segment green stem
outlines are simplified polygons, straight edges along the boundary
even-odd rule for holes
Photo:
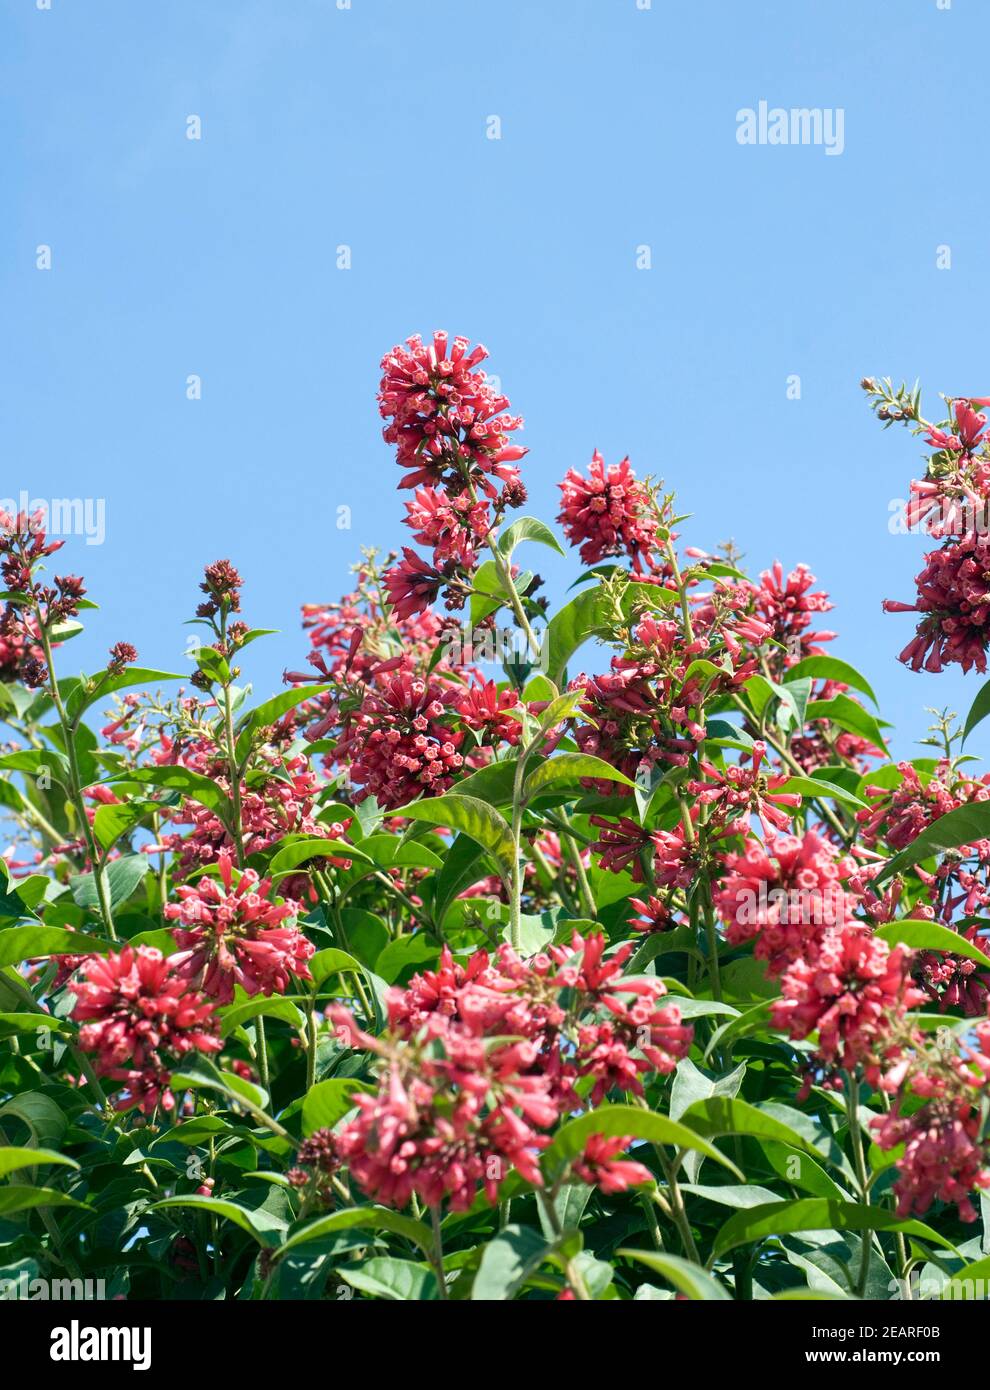
[[[38,627],[49,675],[50,690],[61,728],[70,772],[70,794],[80,825],[80,830],[88,849],[103,924],[111,940],[116,941],[117,937],[103,871],[103,861],[86,810],[75,744],[75,729],[63,702],[55,674],[51,639],[38,608]]]

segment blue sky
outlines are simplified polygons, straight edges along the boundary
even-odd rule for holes
[[[95,668],[112,640],[135,640],[144,664],[179,670],[203,563],[229,556],[245,576],[245,616],[284,635],[251,648],[256,689],[267,695],[304,654],[297,606],[343,593],[361,544],[396,545],[408,535],[374,400],[381,354],[410,333],[441,327],[485,342],[514,408],[526,417],[528,512],[551,518],[564,470],[588,462],[593,448],[665,477],[693,516],[684,538],[707,548],[733,536],[753,573],[775,560],[808,563],[835,599],[836,652],[866,670],[908,756],[933,704],[967,711],[981,678],[913,675],[894,660],[914,629],[911,616],[882,616],[883,597],[911,598],[924,541],[888,534],[888,507],[922,466],[920,441],[874,424],[857,385],[863,374],[921,377],[928,392],[990,394],[978,278],[984,263],[988,202],[984,172],[989,96],[977,62],[990,34],[986,0],[709,0],[469,0],[190,0],[50,0],[2,0],[0,54],[6,214],[0,225],[2,496],[105,498],[107,535],[101,546],[70,540],[62,567],[85,575],[99,609],[62,661]],[[739,145],[735,113],[759,104],[844,110],[844,149]],[[539,567],[558,596],[578,569],[540,552]],[[52,246],[52,270],[36,269],[37,246]],[[202,400],[185,399],[189,375],[202,377]],[[186,139],[188,116],[201,118],[202,140]],[[951,270],[936,269],[937,247],[951,247]],[[337,269],[338,245],[351,247],[351,270]],[[639,246],[651,247],[652,269],[636,269]],[[786,398],[790,375],[801,376],[801,400]],[[351,530],[337,529],[339,506],[351,507]]]

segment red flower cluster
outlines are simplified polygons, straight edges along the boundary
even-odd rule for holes
[[[726,938],[732,946],[755,938],[754,956],[767,962],[769,976],[776,977],[797,959],[818,953],[827,930],[844,925],[851,917],[852,902],[842,881],[855,871],[855,862],[847,856],[841,858],[833,845],[811,829],[802,836],[782,835],[769,839],[766,845],[752,837],[747,840],[743,852],[726,854],[722,859],[724,874],[715,893],[715,906],[727,925]]]
[[[78,1043],[84,1051],[95,1053],[98,1073],[124,1085],[125,1090],[117,1103],[119,1109],[139,1108],[149,1114],[159,1105],[167,1111],[174,1109],[176,1101],[169,1088],[172,1067],[192,1051],[215,1052],[221,1048],[213,1002],[191,986],[188,980],[175,969],[175,959],[165,959],[160,951],[150,948],[125,946],[120,953],[86,958],[71,986],[76,1002],[71,1018],[82,1023]]]
[[[985,416],[974,408],[990,404],[990,398],[959,398],[951,402],[953,418],[936,425],[921,420],[915,398],[891,408],[887,394],[870,378],[862,384],[872,398],[879,417],[887,421],[897,418],[927,430],[927,443],[934,448],[925,479],[912,481],[905,521],[909,528],[921,524],[932,537],[945,538],[940,549],[927,554],[925,568],[916,576],[917,596],[914,604],[888,600],[883,605],[886,612],[916,612],[922,615],[915,636],[898,658],[915,671],[940,672],[948,663],[985,672],[990,641],[990,541],[985,524],[990,495],[990,454]]]
[[[489,354],[481,344],[468,352],[468,340],[459,336],[449,343],[447,333],[437,331],[427,346],[418,334],[406,339],[406,346],[396,346],[381,360],[383,374],[378,397],[381,416],[390,422],[383,431],[386,442],[396,446],[399,466],[409,471],[402,481],[401,487],[433,486],[451,482],[462,485],[465,477],[479,483],[492,500],[497,495],[489,480],[493,476],[507,483],[518,482],[518,470],[513,466],[528,450],[510,443],[507,436],[522,425],[521,418],[506,415],[509,399],[491,388],[484,372],[476,370]]]
[[[464,760],[459,750],[464,734],[446,722],[455,693],[435,680],[416,677],[405,664],[390,673],[378,688],[366,688],[360,709],[351,717],[336,750],[338,758],[348,758],[351,763],[351,777],[362,789],[360,796],[376,795],[379,805],[390,810],[403,806],[421,794],[440,796],[450,785]]]
[[[596,448],[586,476],[570,468],[559,486],[562,493],[562,505],[558,518],[571,545],[580,545],[581,559],[591,566],[609,557],[624,555],[632,559],[634,571],[640,572],[649,562],[649,554],[656,544],[658,524],[648,491],[636,477],[627,458],[607,467],[602,456]]]
[[[978,1109],[966,1098],[954,1101],[935,1101],[907,1116],[897,1107],[872,1121],[877,1146],[885,1151],[905,1144],[905,1153],[896,1161],[900,1176],[895,1186],[898,1216],[924,1215],[935,1200],[956,1203],[961,1221],[974,1222],[978,1214],[968,1195],[975,1189],[990,1190],[990,1175],[985,1148],[980,1141],[982,1122]]]
[[[184,885],[176,889],[181,903],[165,905],[164,916],[183,925],[171,929],[180,949],[170,960],[181,976],[194,981],[222,1005],[232,1001],[236,983],[250,995],[284,993],[291,974],[307,979],[311,978],[307,962],[316,949],[294,922],[300,906],[291,899],[277,904],[267,900],[271,880],[260,880],[254,870],[243,870],[234,886],[231,858],[226,852],[220,852],[219,863],[221,882],[204,874],[195,885]]]
[[[362,1033],[346,1009],[329,1010],[342,1041],[374,1051],[383,1059],[378,1094],[354,1097],[360,1113],[336,1137],[356,1181],[369,1196],[402,1208],[414,1193],[434,1207],[446,1196],[454,1210],[466,1210],[474,1201],[479,1184],[492,1202],[512,1167],[534,1186],[543,1183],[538,1154],[551,1142],[545,1131],[582,1103],[576,1086],[583,1077],[592,1081],[592,1104],[615,1087],[641,1094],[644,1074],[671,1071],[690,1046],[692,1029],[682,1024],[677,1006],[659,1006],[665,986],[655,978],[625,977],[621,971],[633,947],[628,942],[606,958],[604,936],[574,937],[570,947],[555,946],[525,962],[506,945],[493,957],[480,950],[462,967],[445,947],[437,970],[415,976],[406,988],[389,990],[390,1035],[379,1040]],[[645,1168],[616,1159],[621,1143],[591,1139],[581,1160],[584,1174],[598,1173],[610,1192],[651,1177]]]
[[[805,1038],[818,1031],[817,1057],[826,1069],[838,1066],[850,1072],[861,1065],[870,1084],[878,1084],[882,1068],[899,1054],[894,1029],[907,1010],[924,1001],[925,995],[910,982],[910,955],[900,945],[892,948],[862,925],[850,924],[827,932],[818,950],[793,961],[782,977],[782,998],[772,1005],[773,1026],[789,1033],[792,1039]]]

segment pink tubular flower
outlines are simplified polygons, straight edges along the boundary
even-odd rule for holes
[[[781,790],[789,779],[783,775],[767,775],[761,771],[761,764],[766,756],[766,745],[759,740],[753,744],[752,764],[749,768],[740,763],[721,770],[706,762],[699,764],[708,780],[687,782],[687,790],[696,797],[696,806],[707,805],[711,808],[711,820],[725,828],[746,829],[750,817],[755,814],[769,837],[776,831],[789,831],[790,819],[782,808],[797,809],[801,804],[801,795]]]
[[[912,984],[909,972],[910,954],[899,946],[891,948],[866,927],[848,925],[828,933],[812,960],[798,959],[791,964],[782,978],[782,998],[772,1005],[773,1026],[788,1032],[792,1039],[804,1038],[818,1030],[817,1055],[825,1066],[840,1066],[849,1071],[862,1063],[869,1084],[877,1085],[881,1066],[889,1054],[888,1038],[893,1023],[926,997]]]
[[[222,1004],[231,1003],[237,983],[250,995],[284,993],[291,974],[309,980],[308,960],[316,949],[293,922],[286,924],[299,913],[299,905],[291,900],[274,904],[265,898],[271,887],[270,879],[260,880],[254,870],[243,870],[235,887],[230,856],[221,852],[219,864],[222,883],[205,875],[194,884],[177,888],[180,904],[166,904],[165,917],[183,924],[172,929],[180,951],[171,960],[183,977],[194,981]]]
[[[914,637],[898,658],[915,671],[940,672],[946,665],[957,663],[966,672],[973,668],[982,673],[987,669],[986,653],[990,638],[990,533],[975,530],[958,540],[951,540],[926,556],[926,568],[916,577],[917,597],[914,605],[888,600],[883,605],[885,612],[917,612],[923,615]]]
[[[362,704],[337,746],[337,758],[351,760],[351,778],[362,788],[361,798],[374,794],[383,808],[397,809],[422,794],[439,796],[450,786],[464,761],[459,749],[465,735],[443,722],[455,697],[453,688],[444,688],[438,681],[418,679],[404,663],[384,680],[380,688],[366,689]]]
[[[754,838],[748,839],[743,852],[726,854],[715,898],[715,907],[727,925],[726,938],[733,947],[755,938],[754,956],[767,961],[769,976],[778,976],[796,959],[813,957],[827,930],[847,922],[852,904],[841,883],[857,868],[851,857],[840,858],[834,847],[811,829],[801,837],[786,835],[772,837],[765,846]]]
[[[172,1111],[176,1102],[169,1088],[171,1066],[192,1051],[215,1052],[221,1048],[213,1002],[208,1000],[174,969],[174,963],[153,948],[125,946],[119,953],[85,959],[70,987],[77,1000],[71,1017],[82,1024],[78,1043],[84,1051],[96,1053],[96,1070],[127,1088],[117,1108],[137,1107],[149,1114],[159,1105]]]
[[[403,560],[384,573],[384,581],[390,603],[397,619],[407,619],[425,611],[436,599],[447,578],[445,574],[429,565],[409,547],[403,547]]]
[[[523,712],[517,693],[510,688],[499,691],[494,681],[486,681],[479,678],[455,699],[455,707],[463,723],[470,729],[482,734],[485,742],[496,746],[501,743],[517,744],[521,735],[522,724],[517,716]]]
[[[971,1223],[978,1217],[969,1195],[974,1189],[987,1190],[990,1186],[986,1149],[979,1141],[981,1120],[978,1108],[964,1099],[956,1101],[933,1101],[906,1117],[896,1105],[888,1114],[874,1118],[871,1123],[876,1132],[876,1143],[883,1151],[905,1144],[904,1155],[897,1160],[898,1179],[894,1186],[898,1216],[923,1215],[935,1200],[956,1203],[961,1221]]]
[[[582,1076],[592,1079],[592,1103],[615,1088],[641,1094],[646,1073],[669,1073],[691,1045],[692,1029],[682,1024],[676,1006],[659,1007],[666,988],[660,979],[622,974],[633,945],[627,942],[606,957],[604,936],[594,932],[524,961],[506,944],[493,957],[479,950],[462,966],[444,946],[436,969],[414,976],[406,988],[392,988],[388,993],[389,1032],[379,1039],[365,1034],[346,1010],[334,1005],[328,1012],[343,1043],[368,1049],[382,1059],[378,1093],[355,1098],[360,1114],[339,1133],[339,1153],[349,1161],[351,1175],[366,1194],[394,1206],[405,1206],[414,1192],[431,1207],[447,1199],[453,1210],[467,1210],[480,1187],[493,1202],[511,1168],[536,1187],[543,1184],[538,1155],[551,1142],[545,1131],[583,1103],[576,1087]],[[600,1163],[602,1187],[609,1192],[646,1179],[638,1165],[611,1164],[624,1142],[591,1149],[585,1156],[587,1174]]]
[[[634,474],[627,458],[606,467],[603,457],[596,448],[586,476],[571,468],[560,485],[562,504],[558,518],[571,545],[580,545],[581,559],[588,564],[595,564],[609,556],[628,555],[637,571],[642,568],[642,561],[656,542],[657,524],[651,513],[649,494]]]
[[[630,1187],[654,1182],[653,1176],[645,1166],[631,1159],[619,1157],[632,1143],[631,1138],[618,1136],[608,1137],[601,1134],[590,1135],[580,1159],[574,1160],[573,1169],[576,1176],[589,1185],[597,1185],[607,1194],[622,1192]]]
[[[815,616],[831,610],[833,606],[825,592],[811,590],[816,581],[808,566],[800,564],[785,577],[782,564],[777,560],[770,570],[761,572],[759,586],[751,586],[757,612],[771,630],[773,638],[786,648],[788,665],[814,653],[818,643],[834,640],[836,633],[829,631],[809,631]]]
[[[485,373],[477,369],[488,353],[480,344],[468,352],[468,340],[460,336],[449,342],[446,332],[435,332],[428,346],[418,334],[406,339],[406,346],[397,346],[381,360],[383,374],[378,397],[381,416],[390,422],[383,431],[386,442],[396,446],[399,466],[408,470],[401,487],[436,486],[449,483],[459,490],[464,487],[464,470],[493,501],[498,494],[490,479],[495,477],[512,487],[520,482],[516,463],[528,450],[509,443],[508,435],[522,426],[522,419],[505,414],[510,402],[488,384]]]
[[[435,565],[453,561],[466,571],[474,568],[478,545],[483,544],[491,528],[488,500],[473,501],[467,492],[451,497],[432,488],[419,488],[414,495],[414,501],[405,503],[408,514],[405,522],[412,528],[419,543],[433,548]]]

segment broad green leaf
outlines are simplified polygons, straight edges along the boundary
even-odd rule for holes
[[[712,1137],[737,1134],[750,1136],[762,1141],[776,1141],[816,1156],[818,1151],[806,1136],[781,1119],[739,1099],[714,1096],[692,1104],[682,1117],[683,1121],[702,1134]]]
[[[142,801],[133,801],[116,804],[101,804],[96,811],[93,823],[94,834],[98,843],[103,850],[109,850],[120,836],[136,826],[155,808],[155,804]]]
[[[541,762],[527,775],[523,791],[527,799],[531,800],[545,790],[560,783],[573,783],[584,778],[614,781],[630,787],[636,785],[627,776],[600,758],[588,754],[565,752]]]
[[[255,1213],[250,1209],[230,1200],[192,1194],[165,1198],[151,1205],[148,1210],[153,1211],[174,1208],[192,1208],[208,1212],[230,1221],[248,1234],[262,1247],[270,1248],[277,1243],[271,1231],[260,1228],[256,1221]]]
[[[268,864],[266,873],[276,877],[289,874],[310,860],[331,858],[373,862],[363,848],[357,849],[345,841],[322,837],[304,838],[288,844],[276,852]]]
[[[990,682],[986,682],[981,688],[972,704],[965,721],[963,743],[972,731],[972,730],[990,714]]]
[[[291,689],[274,696],[246,714],[238,724],[238,735],[275,724],[287,713],[300,704],[324,693],[333,687],[328,684],[314,684]]]
[[[447,795],[453,794],[477,798],[493,806],[506,806],[512,803],[518,758],[512,757],[488,764],[452,786]]]
[[[372,1257],[355,1266],[338,1265],[336,1271],[347,1283],[361,1292],[390,1301],[427,1301],[437,1298],[436,1277],[428,1266],[392,1257]]]
[[[285,996],[262,996],[227,1006],[219,1011],[221,1022],[221,1037],[226,1038],[237,1028],[260,1016],[271,1017],[287,1023],[300,1032],[305,1024],[304,1015],[295,1003]]]
[[[896,1231],[915,1236],[954,1251],[953,1244],[924,1223],[911,1219],[900,1219],[888,1210],[873,1206],[824,1198],[809,1198],[771,1203],[737,1213],[719,1231],[713,1246],[713,1255],[716,1259],[737,1246],[788,1233],[817,1230]]]
[[[176,680],[186,680],[187,676],[148,668],[128,667],[117,674],[109,675],[105,669],[86,679],[73,678],[59,683],[59,691],[65,701],[68,713],[73,718],[80,716],[91,704],[118,690],[139,685],[150,687]]]
[[[831,656],[808,656],[789,668],[784,683],[808,677],[838,682],[864,693],[876,704],[876,696],[868,681],[852,665]]]
[[[335,974],[350,971],[362,972],[361,962],[347,952],[334,948],[327,948],[316,953],[308,962],[315,986],[322,984],[326,979]]]
[[[957,848],[990,837],[990,802],[975,802],[952,810],[929,825],[903,850],[888,861],[877,876],[878,882],[891,877],[944,850]]]
[[[123,855],[107,864],[103,871],[103,877],[111,908],[115,909],[128,899],[145,877],[149,869],[148,855],[138,854]],[[95,873],[91,872],[74,876],[68,883],[76,905],[90,911],[99,912],[100,905]]]
[[[206,1089],[218,1091],[236,1104],[244,1104],[249,1108],[264,1109],[268,1101],[268,1095],[262,1088],[232,1072],[223,1071],[205,1056],[199,1056],[179,1072],[174,1073],[172,1079],[174,1088]]]
[[[283,1255],[308,1243],[340,1231],[356,1227],[371,1230],[387,1230],[415,1244],[429,1256],[432,1252],[433,1241],[432,1232],[427,1226],[411,1217],[379,1205],[370,1205],[366,1207],[344,1209],[319,1218],[291,1233],[282,1246],[279,1254]]]
[[[336,1077],[314,1084],[307,1093],[302,1104],[302,1131],[305,1138],[321,1128],[332,1129],[354,1106],[354,1095],[371,1091],[372,1087],[356,1079]]]
[[[79,1165],[74,1159],[52,1150],[17,1147],[0,1147],[0,1177],[4,1177],[15,1170],[53,1164],[65,1165],[78,1169]]]
[[[23,926],[0,930],[0,967],[17,964],[23,961],[60,954],[84,955],[89,954],[103,954],[112,949],[112,943],[87,935],[60,928],[36,926]]]
[[[670,1094],[669,1109],[671,1119],[678,1121],[692,1105],[715,1096],[732,1098],[737,1095],[746,1071],[746,1064],[742,1063],[724,1077],[711,1077],[702,1072],[689,1057],[684,1057],[677,1065]],[[693,1152],[685,1157],[685,1169],[691,1179],[695,1180],[703,1160],[703,1156]],[[682,1008],[682,1002],[678,1000],[678,1006]]]
[[[20,1211],[41,1207],[66,1206],[84,1210],[90,1210],[89,1204],[75,1199],[54,1189],[26,1184],[8,1184],[0,1187],[0,1218],[8,1216]]]
[[[744,1176],[729,1159],[704,1137],[694,1130],[665,1116],[630,1105],[604,1105],[562,1125],[545,1155],[552,1162],[567,1162],[582,1153],[589,1138],[597,1133],[609,1137],[620,1135],[643,1140],[655,1144],[665,1144],[702,1153],[726,1167],[742,1180]]]
[[[718,1281],[702,1267],[680,1257],[663,1252],[624,1248],[616,1250],[616,1256],[628,1258],[646,1266],[666,1279],[679,1292],[696,1301],[724,1301],[730,1299],[730,1295]]]
[[[787,783],[776,789],[780,793],[799,793],[804,797],[834,799],[861,809],[866,804],[858,797],[846,789],[818,778],[796,776],[788,779]]]
[[[178,766],[162,766],[162,767],[130,769],[118,779],[111,779],[111,786],[120,781],[154,786],[176,791],[221,815],[227,815],[230,807],[229,799],[213,780],[184,767]]]
[[[471,1290],[471,1301],[510,1301],[549,1254],[551,1249],[540,1232],[528,1226],[513,1224],[504,1227],[486,1244]]]
[[[840,694],[830,699],[813,701],[808,705],[806,715],[808,721],[826,719],[845,731],[867,739],[874,747],[886,752],[883,732],[875,717],[861,705],[846,695]]]
[[[502,534],[498,543],[498,549],[504,559],[509,560],[517,546],[524,541],[529,540],[545,545],[554,550],[563,557],[565,553],[552,531],[541,521],[535,518],[524,516],[513,522]]]
[[[492,856],[504,878],[508,880],[513,872],[514,846],[509,825],[494,808],[475,798],[449,794],[441,797],[414,802],[402,809],[406,818],[455,829],[470,837]]]
[[[976,945],[957,932],[931,921],[903,919],[891,922],[877,928],[876,934],[891,945],[901,944],[911,949],[930,950],[948,953],[974,960],[986,969],[990,969],[990,958]]]
[[[70,782],[70,768],[68,760],[64,754],[54,749],[30,749],[0,756],[0,769],[23,772],[36,779],[47,773],[50,778],[67,788]]]

